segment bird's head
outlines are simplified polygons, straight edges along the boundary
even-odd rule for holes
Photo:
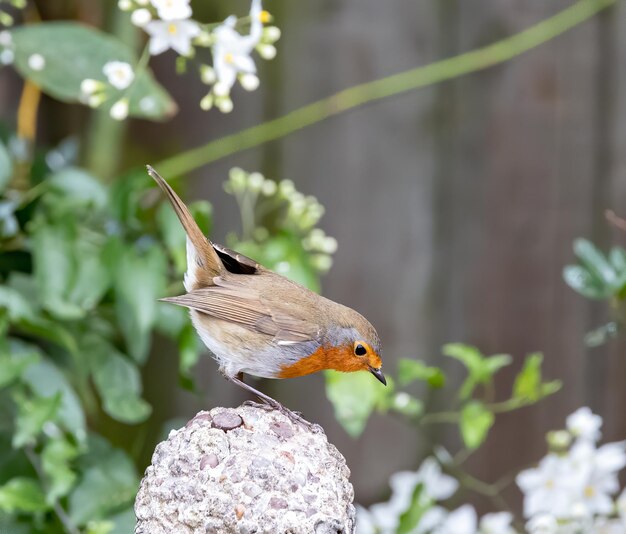
[[[339,371],[350,372],[365,370],[371,373],[382,383],[386,386],[386,380],[382,371],[381,348],[380,339],[375,329],[366,319],[356,312],[350,309],[349,322],[334,330],[331,335],[332,339],[332,345],[338,349],[334,351],[337,355],[332,364],[331,368]]]

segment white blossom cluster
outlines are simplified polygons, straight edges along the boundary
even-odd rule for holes
[[[235,166],[230,173],[224,189],[230,194],[234,195],[242,212],[242,219],[256,222],[250,227],[254,227],[254,240],[263,241],[270,234],[262,225],[262,220],[254,220],[271,212],[277,214],[277,219],[282,227],[288,227],[302,237],[302,248],[307,251],[313,267],[320,272],[327,272],[332,265],[332,255],[337,251],[338,245],[334,237],[326,235],[324,231],[316,227],[324,213],[324,208],[314,196],[307,196],[296,190],[293,181],[286,179],[277,183],[256,172],[249,173]]]
[[[550,433],[547,438],[552,451],[545,456],[536,467],[524,470],[517,475],[516,481],[523,494],[524,516],[526,521],[524,531],[531,534],[626,534],[626,489],[620,492],[618,474],[626,465],[626,442],[617,442],[598,445],[602,418],[584,406],[569,416],[566,422],[567,429]],[[357,534],[396,534],[404,515],[416,506],[419,510],[419,520],[410,532],[414,534],[514,534],[519,531],[513,527],[513,515],[508,512],[486,514],[479,519],[473,506],[466,504],[450,512],[437,503],[452,497],[460,483],[454,478],[442,473],[440,465],[435,458],[427,458],[416,472],[398,472],[389,479],[392,493],[389,501],[373,505],[368,509],[357,507]]]
[[[113,96],[118,98],[110,109],[110,114],[112,118],[119,121],[123,120],[128,116],[129,110],[129,99],[124,93],[131,85],[135,79],[135,73],[132,66],[126,62],[114,60],[108,62],[103,66],[102,73],[106,81],[103,81],[89,78],[82,81],[80,88],[82,101],[91,107],[96,108],[100,106],[106,101]]]
[[[259,85],[255,62],[251,55],[254,50],[264,59],[272,59],[276,54],[275,42],[280,38],[280,30],[274,26],[263,26],[272,19],[268,12],[262,9],[261,0],[252,0],[249,16],[241,19],[233,15],[220,24],[201,24],[193,19],[190,0],[119,0],[118,4],[120,9],[131,12],[131,19],[134,24],[144,29],[150,36],[149,47],[150,54],[157,55],[171,48],[184,58],[196,60],[200,48],[210,48],[212,57],[211,65],[198,60],[200,77],[203,82],[211,87],[206,96],[201,99],[200,106],[206,111],[214,106],[224,113],[232,112],[233,104],[230,94],[236,80],[245,90],[254,91]],[[241,26],[248,27],[248,32],[243,34],[237,29]]]
[[[589,533],[617,534],[626,532],[626,490],[617,496],[620,490],[618,474],[626,465],[626,442],[616,442],[598,445],[602,420],[600,416],[593,414],[589,408],[583,407],[569,416],[566,421],[567,429],[549,434],[548,440],[553,451],[547,454],[535,468],[524,470],[517,477],[516,481],[524,495],[524,515],[527,519],[526,530],[533,534],[566,534]]]
[[[512,525],[512,514],[505,512],[486,514],[479,520],[476,511],[473,506],[466,504],[452,511],[448,511],[437,503],[449,498],[457,491],[459,484],[456,479],[443,473],[437,460],[429,456],[416,472],[405,471],[396,473],[389,478],[392,494],[389,501],[372,505],[368,510],[358,505],[356,530],[357,534],[395,534],[400,526],[401,518],[412,507],[419,507],[421,514],[418,523],[413,527],[412,534],[515,534]],[[419,486],[417,501],[413,499]]]

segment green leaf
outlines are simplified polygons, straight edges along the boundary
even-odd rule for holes
[[[511,364],[513,360],[511,356],[506,354],[501,354],[488,357],[484,360],[485,370],[485,374],[490,378],[501,369]]]
[[[49,361],[45,359],[25,369],[23,380],[36,394],[47,397],[61,395],[60,406],[58,412],[57,422],[75,437],[78,443],[83,443],[86,439],[86,424],[85,417],[81,403],[75,391],[58,368]]]
[[[477,385],[491,382],[495,373],[512,362],[511,355],[500,354],[488,357],[483,356],[477,348],[462,344],[457,343],[445,345],[442,350],[444,355],[455,358],[465,365],[469,376],[463,384],[459,392],[459,396],[462,400],[469,398]]]
[[[424,513],[427,511],[431,504],[431,502],[429,498],[424,499],[424,483],[419,483],[415,488],[412,495],[410,504],[407,510],[403,512],[399,519],[397,534],[406,534],[412,532],[416,532],[417,527]]]
[[[334,406],[336,418],[350,436],[357,437],[362,433],[369,417],[373,410],[381,404],[386,402],[392,393],[391,385],[384,387],[368,373],[362,372],[348,374],[331,371],[326,371],[326,395]]]
[[[151,414],[151,406],[141,398],[141,378],[136,365],[127,358],[123,356],[103,340],[92,338],[88,343],[86,348],[91,356],[93,378],[98,392],[103,402],[103,408],[106,413],[116,420],[130,424],[144,421]]]
[[[96,209],[101,209],[105,207],[107,202],[108,196],[107,189],[100,181],[83,169],[72,167],[67,167],[55,173],[48,178],[48,183],[50,187],[51,191],[61,194],[64,199],[71,199],[73,204],[79,206],[87,206]]]
[[[10,156],[4,144],[0,141],[0,193],[2,193],[5,189],[9,183],[12,176],[13,170],[13,164]]]
[[[25,370],[30,366],[38,362],[41,357],[40,351],[35,347],[17,340],[9,340],[9,352],[0,352],[0,388],[7,386],[22,376]]]
[[[576,239],[573,246],[574,252],[588,271],[594,274],[604,284],[610,287],[614,286],[616,279],[616,275],[615,271],[603,253],[596,248],[591,242],[585,239]]]
[[[76,238],[76,232],[67,219],[58,225],[40,224],[32,234],[33,245],[32,249],[33,253],[34,272],[43,305],[52,315],[60,319],[77,319],[83,317],[84,313],[80,307],[67,301],[65,297],[71,285],[75,272],[75,264],[72,243]]]
[[[137,521],[133,508],[131,507],[108,518],[113,524],[113,529],[107,534],[128,534],[133,532]]]
[[[518,374],[514,382],[513,389],[513,398],[526,399],[534,402],[541,398],[541,367],[544,356],[540,353],[534,353],[528,355],[525,360],[523,368]]]
[[[58,499],[68,494],[74,485],[77,477],[70,465],[72,461],[78,454],[77,448],[63,439],[55,439],[47,443],[44,448],[41,455],[41,465],[43,470],[47,477],[48,483],[48,487],[46,499],[49,504],[53,504]]]
[[[28,398],[22,395],[16,395],[15,401],[17,405],[17,414],[15,422],[15,433],[12,440],[12,446],[17,449],[29,444],[34,444],[37,437],[41,432],[45,423],[54,421],[60,405],[61,397],[60,393],[50,397],[41,397]]]
[[[121,450],[110,449],[100,453],[96,464],[87,467],[85,474],[69,496],[69,515],[77,524],[82,525],[91,520],[97,520],[105,518],[108,514],[132,503],[137,492],[139,482],[132,460]]]
[[[613,247],[609,253],[609,260],[612,266],[618,273],[622,273],[626,271],[626,250],[621,247]]]
[[[389,407],[390,408],[402,414],[412,418],[419,416],[424,412],[424,406],[422,401],[411,396],[405,392],[398,392],[391,400]]]
[[[32,525],[24,521],[24,522],[17,517],[1,510],[0,511],[0,533],[13,534],[32,534]]]
[[[117,242],[106,248],[113,253],[113,258],[108,259],[114,262],[114,283],[118,321],[131,356],[139,363],[145,362],[150,345],[151,331],[156,319],[157,299],[164,294],[166,283],[166,260],[160,248],[156,246],[151,247],[142,255],[134,249]]]
[[[459,424],[462,437],[466,447],[470,449],[474,449],[480,446],[485,440],[489,430],[494,422],[494,414],[486,408],[483,403],[476,401],[470,401],[463,407]]]
[[[611,290],[603,284],[601,280],[588,271],[585,267],[577,265],[569,265],[564,268],[563,273],[563,278],[567,285],[577,292],[585,297],[593,299],[603,299],[611,295]]]
[[[9,513],[20,512],[28,513],[45,512],[49,507],[45,500],[44,494],[38,482],[34,479],[23,477],[17,477],[12,479],[7,483],[0,487],[0,509]]]
[[[191,371],[198,361],[200,356],[200,345],[198,337],[192,324],[188,323],[179,336],[178,343],[180,355],[179,372],[182,377],[189,379],[191,379]]]
[[[5,286],[0,286],[0,309],[7,311],[10,321],[18,321],[27,318],[32,318],[34,315],[33,309],[27,299],[15,289]]]
[[[135,68],[137,64],[134,54],[128,47],[114,37],[87,26],[72,22],[47,22],[20,26],[11,31],[15,47],[15,67],[22,76],[32,81],[48,94],[60,100],[68,102],[82,102],[81,82],[87,78],[107,82],[103,72],[104,65],[110,61],[121,61],[129,63]],[[106,83],[106,101],[102,107],[108,109],[123,96],[129,99],[129,112],[132,116],[158,120],[172,115],[176,110],[175,104],[165,90],[154,79],[149,69],[145,68],[136,73],[135,82],[126,91],[120,91]],[[33,70],[28,63],[33,54],[40,54],[46,63],[41,70]]]
[[[398,377],[401,385],[406,385],[416,380],[426,381],[432,388],[442,388],[445,384],[445,376],[443,372],[440,368],[428,366],[421,361],[406,359],[401,359],[399,363]]]

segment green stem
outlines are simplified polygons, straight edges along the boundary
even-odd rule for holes
[[[117,171],[124,143],[124,138],[127,126],[127,121],[117,121],[111,118],[108,110],[100,109],[93,112],[87,138],[85,161],[86,166],[94,175],[99,177],[104,181],[109,181],[113,179]],[[135,50],[139,43],[139,33],[130,21],[129,14],[118,9],[117,2],[111,1],[109,6],[113,11],[110,31],[128,45],[131,49]],[[148,60],[142,56],[139,66]]]
[[[617,0],[579,0],[578,2],[555,15],[521,32],[490,45],[427,65],[352,87],[288,113],[280,117],[215,140],[159,162],[155,166],[163,175],[170,176],[183,174],[230,155],[288,135],[298,130],[357,107],[408,91],[431,85],[490,67],[507,61],[550,40],[589,19],[600,11],[614,4]]]

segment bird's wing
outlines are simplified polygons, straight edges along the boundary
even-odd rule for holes
[[[246,256],[217,243],[212,242],[212,246],[217,253],[225,267],[230,272],[236,274],[243,274],[250,275],[259,273],[261,269],[260,265],[254,260]]]
[[[295,317],[287,308],[277,304],[267,305],[256,291],[236,282],[226,282],[218,276],[215,280],[217,285],[205,288],[197,289],[180,296],[166,298],[162,300],[189,308],[221,320],[237,324],[252,331],[272,337],[274,342],[280,345],[288,345],[317,340],[319,336],[319,326],[299,317]]]

